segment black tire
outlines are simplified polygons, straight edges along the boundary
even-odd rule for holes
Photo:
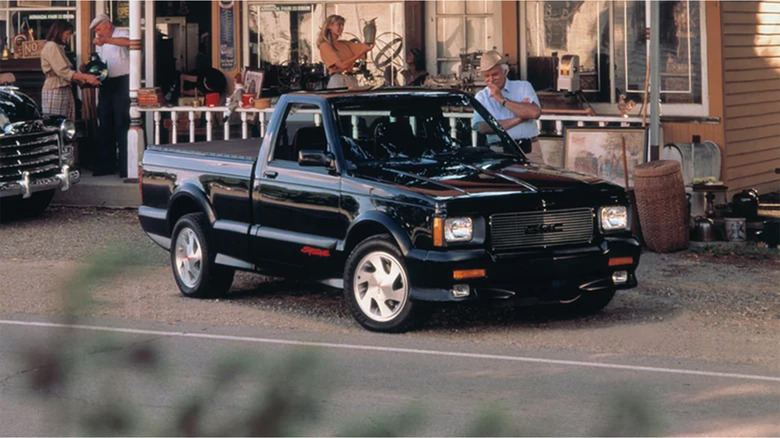
[[[18,219],[35,217],[40,215],[49,205],[55,193],[54,189],[45,191],[33,193],[31,198],[23,199],[21,195],[9,197],[0,198],[0,222],[10,222]]]
[[[231,268],[215,264],[216,252],[212,251],[209,238],[210,228],[204,214],[200,213],[193,213],[182,216],[177,222],[172,233],[170,255],[173,274],[176,282],[182,294],[188,297],[199,298],[211,298],[221,296],[227,293],[232,283],[235,271]]]
[[[0,198],[0,223],[10,222],[13,221],[19,217],[19,209],[20,201],[19,196],[15,196],[9,197]]]
[[[616,290],[614,288],[603,291],[587,292],[582,293],[578,299],[565,305],[566,310],[576,315],[588,315],[598,313],[608,305],[614,297]]]
[[[359,324],[369,330],[383,332],[401,332],[411,329],[421,322],[427,312],[423,303],[417,303],[411,300],[411,286],[407,268],[402,254],[390,236],[381,235],[369,238],[358,244],[348,256],[344,273],[344,288],[345,300],[350,311]],[[368,284],[377,282],[379,276],[385,277],[387,284],[374,288]],[[382,271],[377,271],[375,264],[381,265]]]
[[[54,189],[45,191],[33,193],[31,197],[27,199],[22,199],[20,202],[20,214],[24,217],[35,217],[40,215],[49,205],[54,197],[55,191]]]

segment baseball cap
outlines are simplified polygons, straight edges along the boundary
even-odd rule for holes
[[[480,61],[480,71],[485,71],[490,69],[498,65],[507,63],[502,55],[498,51],[492,50],[483,53]]]
[[[94,19],[92,21],[89,26],[90,31],[100,24],[106,21],[108,21],[111,19],[104,13],[98,13]]]

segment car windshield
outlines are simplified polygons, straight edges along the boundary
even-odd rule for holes
[[[376,165],[393,161],[420,161],[448,159],[469,160],[477,156],[481,158],[513,156],[521,160],[525,159],[520,149],[476,100],[464,94],[433,94],[412,93],[363,97],[339,100],[333,105],[338,122],[342,149],[349,166]],[[474,111],[478,111],[499,135],[499,142],[487,143],[485,137],[472,129]]]

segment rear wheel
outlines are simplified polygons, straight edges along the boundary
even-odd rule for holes
[[[356,246],[347,259],[344,280],[344,289],[346,302],[353,316],[361,326],[373,331],[398,332],[408,330],[421,320],[425,313],[422,303],[415,303],[410,298],[411,287],[408,273],[400,251],[389,236],[377,236],[365,240]]]
[[[212,251],[208,237],[210,228],[205,217],[202,213],[193,213],[182,216],[175,225],[172,236],[173,245],[170,252],[171,263],[175,280],[182,294],[189,297],[200,298],[209,298],[224,295],[229,289],[232,283],[234,275],[234,269],[219,265],[214,262],[217,253]]]

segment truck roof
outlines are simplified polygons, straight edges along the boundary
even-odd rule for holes
[[[416,94],[435,95],[458,94],[466,94],[462,91],[454,89],[430,89],[418,87],[380,87],[376,88],[356,90],[350,90],[345,88],[341,89],[331,89],[315,91],[302,91],[290,93],[291,95],[302,96],[310,96],[328,99],[361,96],[385,96],[397,94],[408,94],[412,93]]]

